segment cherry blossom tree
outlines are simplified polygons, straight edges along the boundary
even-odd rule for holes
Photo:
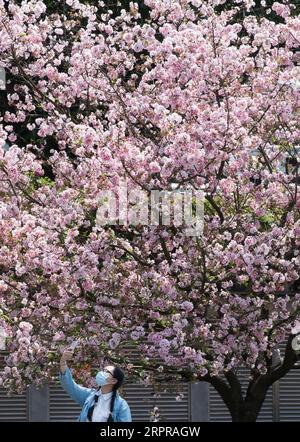
[[[38,385],[57,375],[59,351],[76,338],[81,342],[76,358],[83,380],[88,381],[91,367],[104,361],[122,362],[129,375],[149,383],[161,376],[167,380],[207,381],[217,389],[227,406],[234,421],[255,421],[270,386],[293,368],[299,356],[290,343],[300,331],[299,290],[300,255],[299,184],[299,64],[300,20],[288,3],[273,2],[272,12],[282,19],[277,22],[251,14],[252,0],[232,2],[230,10],[220,10],[221,0],[145,0],[143,18],[136,2],[117,13],[103,2],[60,1],[61,7],[51,11],[43,1],[29,0],[20,2],[0,0],[0,66],[7,74],[6,101],[0,119],[0,268],[0,327],[6,331],[8,355],[0,377],[2,386],[19,391],[32,382]],[[96,219],[101,192],[116,192],[123,179],[127,181],[128,190],[160,191],[201,189],[205,194],[204,227],[201,236],[187,236],[182,225],[121,224],[97,226]],[[243,394],[238,374],[240,366],[249,368],[250,376],[247,392]],[[141,354],[138,367],[134,366],[125,350],[128,343],[133,343]],[[273,351],[284,341],[287,347],[279,365],[272,365]],[[237,22],[236,17],[241,8],[249,12]]]

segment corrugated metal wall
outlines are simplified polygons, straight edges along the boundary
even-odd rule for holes
[[[286,421],[300,421],[300,369],[293,369],[283,378],[279,382],[279,401],[280,405],[279,410],[279,420],[283,422]]]
[[[156,406],[159,408],[160,421],[189,421],[190,412],[189,403],[189,383],[181,383],[178,387],[183,396],[181,401],[176,401],[176,397],[179,393],[175,391],[173,393],[168,391],[160,393],[160,397],[155,398],[151,387],[147,387],[136,384],[127,384],[124,388],[124,397],[130,405],[133,419],[135,421],[149,421],[150,417],[149,410]]]
[[[189,383],[176,383],[170,390],[170,384],[164,382],[160,383],[160,388],[161,390],[160,397],[155,397],[155,391],[152,386],[147,387],[139,384],[127,382],[124,386],[124,397],[128,402],[131,408],[132,416],[135,421],[149,421],[151,417],[149,413],[155,406],[159,408],[160,421],[189,421],[190,417],[190,404]],[[140,364],[141,353],[136,348],[134,344],[128,343],[124,348],[124,354],[129,358],[131,363],[138,367]],[[182,395],[182,401],[176,401],[176,397],[180,392]],[[158,358],[154,362],[163,364],[162,359]],[[167,391],[163,392],[164,388]]]
[[[0,422],[24,422],[28,421],[28,416],[27,395],[25,394],[21,395],[17,395],[7,396],[5,389],[0,389]]]
[[[81,410],[81,407],[74,401],[70,397],[63,389],[60,384],[52,383],[49,386],[49,420],[52,421],[62,422],[73,421],[77,420]]]
[[[283,422],[286,421],[300,421],[300,369],[299,362],[297,364],[297,368],[292,370],[284,377],[278,382],[279,386],[278,391],[278,401],[279,405],[278,408],[279,420]],[[281,352],[281,356],[283,359],[285,348],[285,343],[281,343],[279,347]]]
[[[11,421],[21,422],[28,421],[28,393],[17,395],[12,395],[8,396],[6,390],[0,387],[0,422],[13,422]],[[0,367],[2,368],[4,364],[4,357],[8,354],[5,352],[0,352]]]

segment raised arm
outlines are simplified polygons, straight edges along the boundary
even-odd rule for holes
[[[84,387],[77,384],[73,379],[71,371],[67,365],[67,361],[71,359],[74,352],[66,350],[63,354],[60,361],[60,371],[59,375],[61,384],[64,389],[74,401],[76,401],[80,406],[84,406],[83,405],[88,396],[92,393],[93,389]]]

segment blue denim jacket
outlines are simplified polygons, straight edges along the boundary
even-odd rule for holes
[[[74,382],[70,369],[67,367],[65,372],[63,375],[60,371],[59,375],[61,383],[65,391],[69,394],[71,398],[79,404],[82,408],[80,415],[76,421],[82,422],[86,422],[88,410],[90,406],[94,403],[94,396],[97,390],[92,388],[87,388],[79,385]],[[121,397],[117,391],[112,415],[114,422],[132,422],[131,412],[128,404],[125,399]]]

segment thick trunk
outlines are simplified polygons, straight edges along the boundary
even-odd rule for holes
[[[230,407],[230,411],[232,418],[232,422],[256,422],[267,393],[267,389],[260,386],[260,388],[256,388],[255,390],[246,396],[245,400],[240,401],[237,403],[235,403],[233,407]]]
[[[241,404],[240,411],[232,415],[232,422],[256,422],[260,409],[256,408],[249,408],[247,407],[245,408],[244,404]]]

